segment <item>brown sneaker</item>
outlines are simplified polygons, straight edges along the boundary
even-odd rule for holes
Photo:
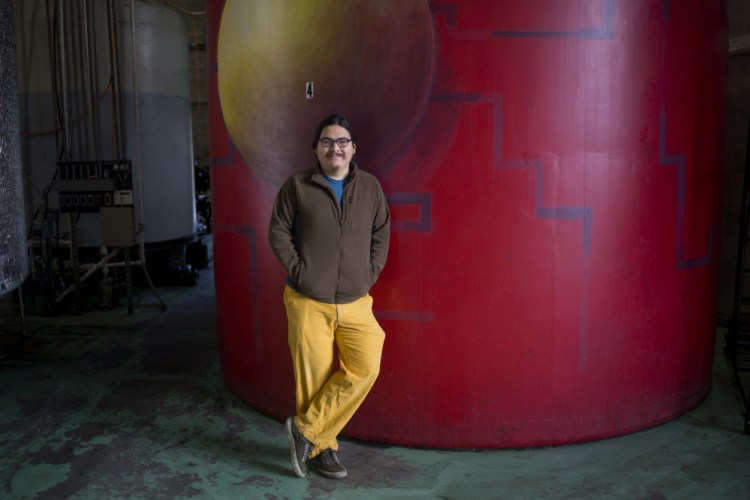
[[[285,423],[286,431],[291,451],[291,460],[295,474],[299,477],[305,477],[307,473],[307,468],[306,461],[310,452],[312,445],[297,429],[293,422],[293,418],[289,417]]]
[[[318,457],[317,467],[319,472],[326,477],[334,479],[339,479],[347,477],[347,470],[341,462],[337,452],[329,447],[321,453]]]

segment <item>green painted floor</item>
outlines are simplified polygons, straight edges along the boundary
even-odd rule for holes
[[[560,499],[750,499],[750,436],[743,434],[741,407],[733,388],[721,350],[717,350],[713,388],[706,401],[687,414],[666,424],[636,434],[592,443],[544,449],[485,451],[435,451],[343,441],[340,450],[350,476],[341,481],[328,480],[313,473],[301,480],[292,474],[283,424],[256,412],[225,390],[217,358],[212,271],[203,270],[197,287],[159,289],[169,309],[161,313],[149,291],[139,293],[134,314],[128,317],[124,308],[54,318],[28,317],[26,340],[22,343],[15,309],[5,296],[0,303],[0,431],[0,499],[155,499],[192,498],[225,499],[339,498]]]

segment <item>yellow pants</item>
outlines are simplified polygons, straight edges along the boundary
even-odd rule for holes
[[[348,304],[328,304],[313,300],[286,285],[284,297],[288,320],[288,339],[293,362],[296,386],[295,390],[297,413],[294,419],[295,427],[314,445],[309,457],[313,457],[328,448],[338,449],[337,436],[359,407],[374,384],[380,369],[380,363],[385,334],[373,315],[372,308],[373,298],[368,295]],[[334,346],[338,352],[338,369],[336,368]]]

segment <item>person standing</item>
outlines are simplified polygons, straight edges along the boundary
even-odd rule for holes
[[[342,115],[331,115],[323,120],[316,129],[312,144],[317,163],[313,168],[291,175],[281,187],[274,202],[268,234],[271,249],[287,272],[284,300],[288,323],[288,337],[295,377],[296,416],[286,419],[285,426],[290,447],[293,470],[298,477],[306,477],[308,460],[317,457],[317,469],[324,477],[344,478],[348,473],[339,456],[337,437],[367,396],[379,373],[385,334],[373,314],[370,290],[386,264],[390,235],[390,213],[382,188],[374,176],[360,169],[352,159],[357,149],[357,140],[351,125]],[[334,362],[338,352],[338,367]]]

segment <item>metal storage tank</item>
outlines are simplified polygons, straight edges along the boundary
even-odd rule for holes
[[[718,258],[726,22],[723,3],[710,0],[620,2],[601,0],[487,2],[483,0],[319,3],[311,10],[303,0],[241,2],[208,1],[208,25],[211,38],[211,138],[214,248],[221,362],[226,384],[248,404],[279,419],[294,413],[293,382],[282,299],[284,272],[265,241],[271,205],[283,177],[310,165],[309,137],[318,121],[333,111],[349,116],[360,139],[357,162],[380,179],[391,205],[393,234],[388,263],[373,292],[376,313],[387,335],[379,381],[345,431],[346,436],[398,444],[460,448],[545,446],[590,440],[632,432],[672,419],[696,406],[709,391],[714,345]],[[313,82],[314,96],[306,95],[307,82]]]
[[[134,0],[110,0],[80,3],[54,2],[48,11],[48,1],[21,2],[17,16],[20,28],[22,128],[26,133],[22,144],[26,172],[30,180],[27,195],[27,212],[30,218],[38,211],[46,187],[53,185],[56,162],[62,157],[59,123],[56,117],[59,102],[66,104],[70,129],[67,139],[73,160],[92,161],[129,159],[142,173],[141,183],[133,188],[142,193],[142,207],[136,205],[137,213],[142,208],[145,244],[184,241],[194,238],[196,228],[194,190],[188,31],[187,22],[180,13],[164,4]],[[77,222],[79,246],[97,247],[101,245],[99,222],[97,214],[83,213]],[[58,78],[51,78],[50,46],[63,55],[57,62]],[[95,80],[95,93],[88,95],[86,85]],[[108,30],[110,15],[114,20],[115,31]],[[54,208],[58,201],[51,195],[50,203]],[[91,138],[88,127],[96,128]],[[132,69],[134,61],[137,70],[134,77]],[[110,45],[111,40],[117,41],[113,49]],[[67,77],[67,86],[60,85]],[[134,13],[135,25],[130,24]]]
[[[3,111],[0,117],[0,296],[15,289],[23,282],[27,273],[27,260],[23,200],[23,188],[19,136],[18,85],[16,66],[16,46],[12,2],[1,2],[0,7],[0,68],[2,68],[2,78],[0,82],[0,106]]]

